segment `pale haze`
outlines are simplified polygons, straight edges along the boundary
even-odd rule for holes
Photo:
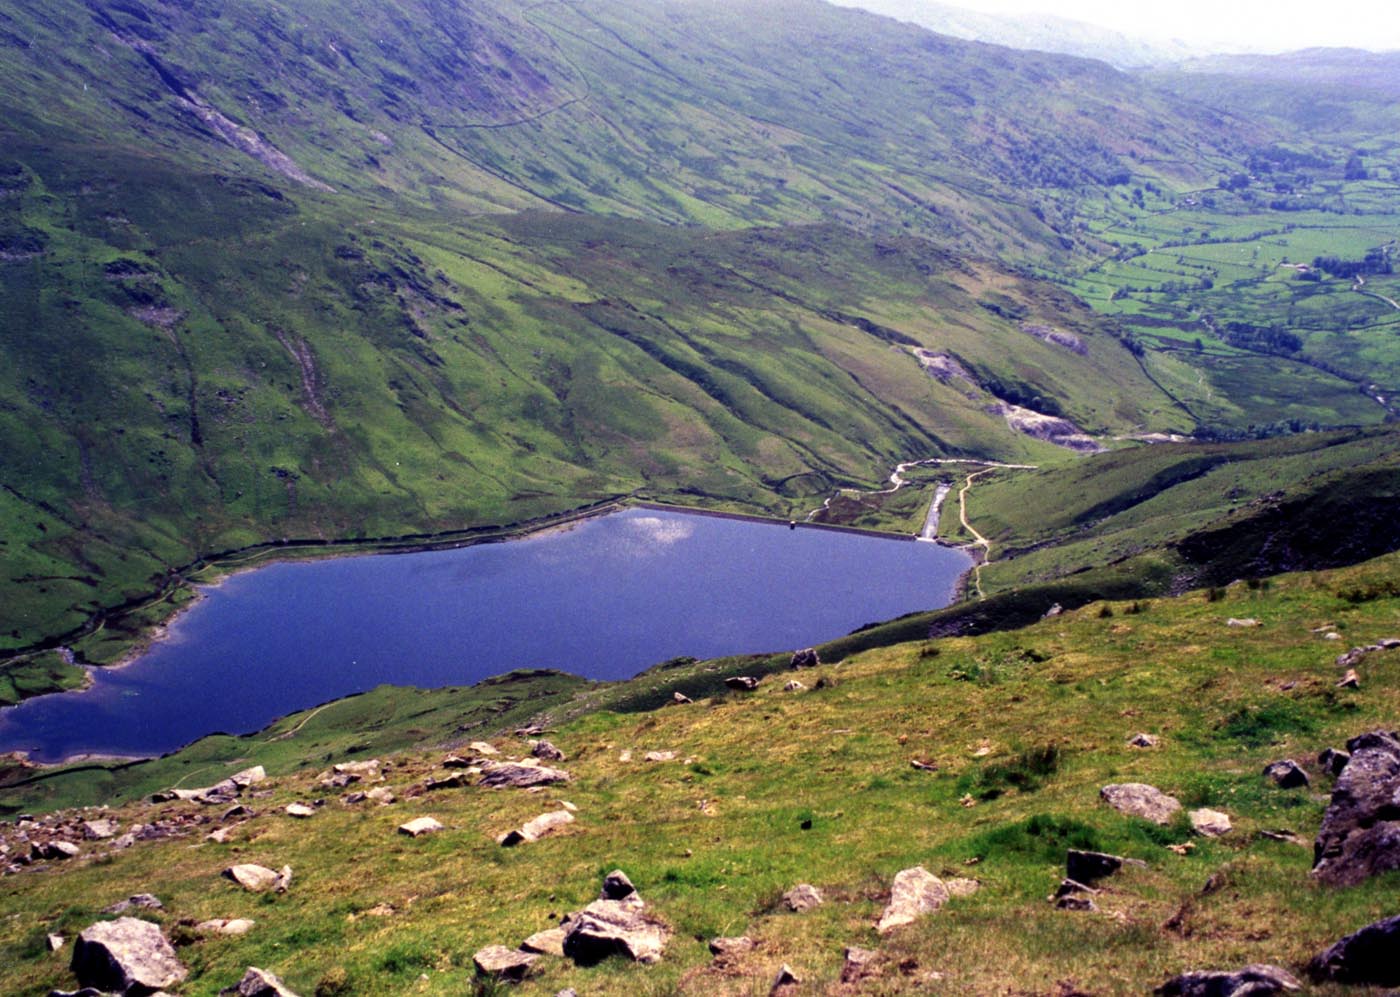
[[[1312,0],[1176,0],[1172,3],[1138,3],[1115,0],[953,0],[948,5],[991,14],[1007,13],[1017,15],[1048,14],[1110,28],[1129,36],[1155,41],[1181,40],[1194,47],[1233,52],[1278,52],[1318,46],[1363,48],[1373,50],[1400,50],[1400,9],[1393,0],[1367,0],[1344,4],[1320,4]],[[840,0],[843,5],[868,7],[879,12],[886,3]],[[920,0],[903,0],[903,9],[916,9]]]

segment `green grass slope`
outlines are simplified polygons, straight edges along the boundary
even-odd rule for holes
[[[1338,649],[1394,635],[1400,623],[1395,556],[1340,571],[1280,577],[1267,586],[1125,604],[1096,604],[1010,633],[899,644],[797,675],[809,689],[787,692],[776,675],[750,695],[716,693],[692,705],[633,711],[626,695],[666,685],[665,670],[573,700],[540,703],[573,782],[539,794],[464,788],[414,795],[453,741],[487,737],[509,755],[525,753],[525,741],[482,725],[450,733],[441,723],[456,703],[464,715],[478,692],[374,693],[244,740],[243,757],[270,760],[274,778],[248,801],[257,812],[221,844],[203,839],[221,810],[192,803],[122,804],[105,811],[125,826],[190,815],[189,833],[108,853],[93,843],[77,861],[0,878],[0,988],[17,993],[72,986],[65,953],[45,950],[47,933],[73,934],[101,916],[100,909],[135,892],[155,891],[166,910],[142,913],[176,939],[191,975],[181,992],[212,995],[256,964],[280,974],[298,994],[492,993],[472,975],[471,954],[490,943],[513,945],[591,899],[604,872],[621,866],[673,933],[661,964],[646,968],[611,959],[587,970],[547,956],[520,994],[748,994],[767,991],[781,964],[792,965],[808,993],[839,994],[843,945],[879,949],[878,973],[860,992],[965,994],[1052,993],[1141,994],[1183,970],[1272,962],[1296,971],[1334,939],[1393,911],[1394,874],[1345,889],[1325,888],[1307,876],[1328,782],[1316,769],[1312,789],[1278,790],[1260,772],[1281,756],[1304,761],[1362,731],[1393,726],[1400,690],[1385,651],[1362,662],[1360,689],[1336,689]],[[396,805],[347,805],[314,781],[317,770],[391,747],[395,733],[375,742],[368,707],[399,701],[386,727],[418,730],[423,748],[385,756]],[[1235,828],[1220,839],[1193,838],[1183,818],[1161,827],[1116,813],[1098,801],[1103,784],[1147,781],[1183,801],[1227,812]],[[980,888],[926,919],[882,937],[873,931],[896,870],[920,864],[944,878],[976,878]],[[1106,881],[1096,915],[1057,910],[1045,900],[1062,877],[1067,847],[1108,850],[1146,863]],[[233,862],[292,865],[296,877],[286,895],[249,896],[218,877]],[[507,850],[494,837],[564,799],[577,807],[577,820],[558,836]],[[204,745],[152,764],[183,786],[202,785],[221,774]],[[189,926],[205,918],[238,916],[257,922],[246,937],[198,939]],[[759,940],[757,950],[723,965],[711,962],[707,940],[744,932]],[[827,903],[803,915],[784,912],[777,898],[798,881],[818,885]],[[434,815],[447,829],[417,841],[394,833],[400,822]],[[283,815],[287,802],[326,798],[309,821]],[[1161,738],[1154,749],[1127,744],[1138,730]],[[348,710],[338,735],[323,725],[334,709]],[[740,667],[733,663],[676,663],[677,670]],[[644,762],[646,751],[675,751],[672,761]],[[1258,619],[1251,629],[1226,626],[1230,616]],[[1318,995],[1366,992],[1323,985]],[[1286,828],[1300,843],[1267,837]],[[480,695],[509,695],[509,682]]]

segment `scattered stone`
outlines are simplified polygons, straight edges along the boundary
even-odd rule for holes
[[[742,955],[754,950],[757,944],[753,939],[747,936],[739,936],[735,937],[720,937],[712,939],[709,943],[709,950],[716,958],[725,959]]]
[[[883,934],[914,921],[941,908],[950,899],[950,892],[944,883],[921,866],[897,872],[892,884],[891,898],[876,927],[877,933]]]
[[[1182,856],[1187,856],[1195,850],[1195,842],[1184,842],[1186,843],[1168,844],[1164,847],[1175,854]]]
[[[600,893],[599,899],[608,900],[623,900],[635,897],[640,904],[640,898],[634,885],[622,870],[618,869],[611,872],[605,876]]]
[[[1062,880],[1055,892],[1048,899],[1053,902],[1067,896],[1076,895],[1096,895],[1101,891],[1073,879],[1067,878]]]
[[[133,908],[152,910],[165,910],[164,905],[157,897],[148,893],[139,893],[114,903],[103,910],[104,914],[122,914]]]
[[[223,870],[222,875],[230,879],[246,890],[259,893],[272,889],[280,893],[286,891],[291,882],[292,874],[290,866],[284,866],[280,872],[255,864],[238,864]]]
[[[575,820],[572,814],[569,810],[559,810],[540,815],[518,829],[510,831],[498,838],[498,844],[509,847],[524,843],[533,842],[556,832]]]
[[[725,679],[725,685],[730,689],[738,691],[744,691],[751,692],[756,690],[760,683],[760,679],[752,676],[733,676]]]
[[[476,971],[479,975],[514,982],[522,982],[529,974],[533,965],[538,959],[538,955],[500,945],[491,945],[476,952],[473,958]]]
[[[674,760],[677,756],[677,752],[669,750],[663,751],[655,751],[647,752],[644,756],[644,761],[655,763],[666,762]]]
[[[1153,735],[1143,732],[1139,732],[1129,739],[1128,744],[1129,746],[1141,748],[1151,748],[1156,747],[1159,743],[1159,738]]]
[[[1190,811],[1188,815],[1194,832],[1199,835],[1207,837],[1217,837],[1225,835],[1233,829],[1229,816],[1222,812],[1206,808]]]
[[[805,691],[807,687],[800,681],[794,679],[789,681],[783,686],[785,692],[794,692]]]
[[[625,749],[620,752],[618,759],[620,763],[628,763],[632,761],[633,754],[631,750]]]
[[[821,664],[819,655],[815,648],[808,648],[794,651],[790,660],[790,666],[795,669],[816,667]]]
[[[1279,788],[1288,789],[1305,787],[1309,785],[1310,780],[1307,774],[1298,763],[1290,759],[1285,759],[1270,763],[1264,769],[1263,774],[1274,782]]]
[[[81,852],[81,847],[71,842],[58,840],[41,843],[35,843],[31,845],[31,854],[34,859],[60,861],[77,857]]]
[[[500,753],[493,745],[483,741],[472,741],[467,747],[471,751],[484,756],[494,756]]]
[[[1071,894],[1056,899],[1054,904],[1057,909],[1064,910],[1093,913],[1098,911],[1098,907],[1090,896]]]
[[[1083,884],[1090,884],[1114,874],[1120,870],[1124,863],[1124,859],[1110,854],[1070,849],[1067,854],[1066,873],[1068,879]]]
[[[242,825],[230,825],[232,826],[222,827],[206,835],[206,840],[221,844],[227,843],[233,832]]]
[[[81,826],[85,837],[89,840],[105,840],[115,837],[120,829],[117,821],[107,818],[100,818],[95,820],[83,821]]]
[[[1400,869],[1400,771],[1400,735],[1390,732],[1376,731],[1357,736],[1346,743],[1351,759],[1338,777],[1315,843],[1313,875],[1329,885],[1349,886],[1386,871]]]
[[[823,904],[823,898],[820,892],[815,886],[805,884],[799,884],[782,895],[782,901],[785,907],[792,912],[804,912]]]
[[[801,983],[801,979],[797,977],[789,965],[783,963],[769,991],[770,997],[787,993],[792,989],[796,988]]]
[[[226,919],[219,918],[201,922],[195,925],[195,931],[201,934],[212,934],[228,936],[241,936],[246,934],[256,925],[253,920],[244,918]]]
[[[1285,970],[1277,966],[1256,964],[1234,972],[1216,971],[1197,971],[1185,973],[1168,981],[1153,991],[1154,997],[1268,997],[1287,991],[1300,990],[1299,982]]]
[[[297,997],[278,977],[268,971],[249,966],[244,976],[237,985],[220,991],[221,997]]]
[[[1261,626],[1260,621],[1253,618],[1248,618],[1238,619],[1234,617],[1227,619],[1227,626],[1237,628],[1251,628]]]
[[[944,885],[951,898],[965,898],[973,895],[980,890],[981,884],[978,880],[965,878],[957,878],[944,881]]]
[[[472,774],[468,771],[457,771],[449,775],[437,777],[430,777],[423,785],[424,791],[432,792],[466,787],[471,784]]]
[[[491,762],[483,766],[479,785],[486,787],[501,787],[526,788],[570,781],[571,776],[566,771],[544,766],[513,762]]]
[[[611,955],[620,954],[644,964],[659,962],[669,933],[665,926],[645,912],[645,905],[624,873],[617,869],[606,877],[599,898],[582,911],[570,914],[560,923],[565,932],[564,954],[580,965],[592,965]]]
[[[222,822],[247,820],[257,816],[256,811],[243,804],[239,804],[227,810],[221,815],[220,820]]]
[[[814,690],[822,690],[836,687],[838,683],[835,678],[824,675],[818,679],[814,686]]]
[[[694,700],[679,691],[673,692],[672,702],[676,705],[682,705],[693,704]]]
[[[316,812],[314,808],[308,805],[299,802],[295,802],[285,807],[285,813],[289,816],[300,819],[305,819],[314,816]]]
[[[1306,845],[1305,840],[1295,832],[1287,829],[1272,829],[1270,830],[1260,830],[1257,834],[1261,837],[1271,840],[1287,843],[1301,845]]]
[[[878,951],[866,949],[854,946],[847,946],[844,950],[844,960],[840,979],[842,983],[852,984],[874,974],[879,957]]]
[[[1336,684],[1336,688],[1342,688],[1357,689],[1360,685],[1360,681],[1357,672],[1353,669],[1348,669],[1340,680]]]
[[[1400,950],[1400,916],[1395,916],[1367,926],[1339,941],[1314,958],[1307,967],[1308,974],[1315,980],[1364,985],[1385,986],[1400,986],[1400,959],[1396,958]]]
[[[1104,785],[1100,792],[1100,797],[1112,807],[1122,813],[1143,818],[1159,825],[1166,825],[1181,808],[1181,802],[1150,785],[1138,783]]]
[[[1064,611],[1062,605],[1057,602],[1053,604],[1043,615],[1042,619],[1048,619],[1060,616]]]
[[[64,936],[55,933],[51,933],[46,936],[46,946],[49,952],[58,952],[64,945],[67,942]]]
[[[147,994],[172,986],[189,975],[155,923],[123,916],[116,920],[96,923],[81,932],[76,940],[70,965],[82,986],[128,994]]]
[[[547,740],[540,740],[532,743],[531,752],[534,757],[548,761],[566,761],[565,753]]]
[[[232,783],[241,790],[266,780],[266,773],[263,766],[259,765],[241,771],[230,777],[228,781]]]
[[[433,833],[443,830],[443,824],[431,817],[424,816],[408,821],[398,827],[398,832],[414,838]]]
[[[1319,767],[1333,778],[1337,778],[1350,760],[1351,755],[1347,752],[1328,747],[1318,755],[1317,760]]]
[[[394,793],[386,787],[378,787],[368,791],[365,795],[366,799],[382,806],[392,804],[396,802],[396,797]]]
[[[523,942],[520,947],[524,952],[560,957],[564,956],[563,944],[566,932],[561,928],[552,928],[533,934]]]

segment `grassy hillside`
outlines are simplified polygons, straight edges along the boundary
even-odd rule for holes
[[[1139,995],[1182,970],[1270,961],[1295,970],[1342,934],[1392,912],[1394,873],[1345,890],[1320,886],[1307,875],[1328,781],[1314,769],[1312,790],[1279,790],[1261,776],[1263,764],[1286,756],[1304,761],[1362,731],[1393,725],[1400,689],[1384,657],[1363,661],[1360,689],[1335,689],[1337,650],[1393,635],[1400,622],[1395,556],[1341,571],[1282,577],[1267,586],[1125,604],[1095,604],[1015,632],[895,645],[797,675],[809,689],[786,693],[777,674],[751,695],[715,693],[693,705],[636,710],[627,693],[666,694],[668,670],[745,668],[745,662],[684,665],[542,705],[573,782],[541,794],[461,788],[414,796],[412,788],[437,771],[448,741],[483,737],[497,724],[452,733],[441,721],[456,707],[466,713],[479,691],[408,694],[387,690],[346,702],[337,734],[317,715],[290,719],[224,753],[267,762],[274,777],[225,845],[202,839],[218,820],[109,854],[92,842],[83,857],[42,874],[30,870],[3,878],[0,984],[9,993],[72,985],[65,954],[45,951],[44,935],[80,931],[114,900],[153,888],[166,910],[140,915],[161,923],[193,973],[181,992],[212,995],[253,964],[276,971],[300,994],[464,993],[474,987],[471,954],[491,942],[513,945],[591,899],[604,872],[621,866],[675,933],[657,967],[608,961],[588,970],[548,957],[520,994],[765,993],[782,962],[793,966],[808,993],[839,993],[842,945],[879,949],[879,971],[868,992],[985,994],[1074,990]],[[975,877],[981,888],[927,919],[883,937],[873,931],[895,871],[918,864],[945,878]],[[1182,818],[1161,827],[1116,813],[1098,801],[1103,784],[1146,781],[1194,806],[1226,811],[1235,828],[1221,839],[1193,837]],[[1096,915],[1056,910],[1045,899],[1063,876],[1066,847],[1100,848],[1145,862],[1104,882]],[[385,756],[396,805],[347,805],[313,780],[331,762],[366,758],[417,734],[421,748]],[[560,835],[510,850],[493,838],[562,800],[578,806],[577,820]],[[222,867],[248,861],[295,869],[286,895],[249,896],[218,877]],[[150,765],[172,784],[203,785],[233,768],[204,745]],[[223,807],[121,803],[106,812],[126,826],[189,814],[209,820]],[[193,921],[240,915],[257,921],[246,937],[195,939]],[[778,896],[799,881],[818,885],[828,902],[805,915],[784,912]],[[712,964],[706,941],[746,932],[760,947],[727,965]],[[436,816],[447,830],[417,841],[395,834],[395,826],[419,814]],[[309,821],[283,815],[286,802],[325,798]],[[489,736],[508,755],[527,750],[521,738]],[[417,706],[371,721],[372,709],[397,701]],[[1127,745],[1139,730],[1161,738],[1153,749]],[[1227,628],[1226,617],[1254,617],[1258,627]],[[673,761],[642,761],[654,749],[677,752]],[[1324,985],[1315,994],[1363,993]],[[1285,828],[1302,843],[1269,838]]]

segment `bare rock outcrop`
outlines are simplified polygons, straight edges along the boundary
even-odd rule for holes
[[[1196,971],[1185,973],[1168,981],[1153,991],[1155,997],[1266,997],[1300,989],[1298,981],[1284,969],[1273,965],[1255,964],[1234,972],[1216,971]]]
[[[234,986],[220,991],[221,997],[298,997],[295,993],[285,986],[282,980],[270,972],[256,967],[248,967],[243,978]]]
[[[1315,843],[1313,874],[1322,882],[1338,886],[1354,885],[1376,874],[1400,868],[1400,734],[1376,730],[1354,738],[1346,745],[1351,757],[1338,778]]]
[[[621,955],[643,964],[659,962],[670,933],[668,928],[646,910],[646,906],[625,874],[617,870],[605,877],[600,897],[581,911],[570,914],[560,923],[565,932],[563,949],[566,956],[581,965],[592,965],[612,955]]]
[[[571,777],[567,771],[542,765],[522,762],[488,762],[483,765],[479,785],[491,788],[525,788],[569,781]]]
[[[1400,914],[1367,926],[1342,939],[1314,958],[1308,965],[1307,972],[1314,980],[1353,984],[1395,987],[1400,985],[1400,917]]]

